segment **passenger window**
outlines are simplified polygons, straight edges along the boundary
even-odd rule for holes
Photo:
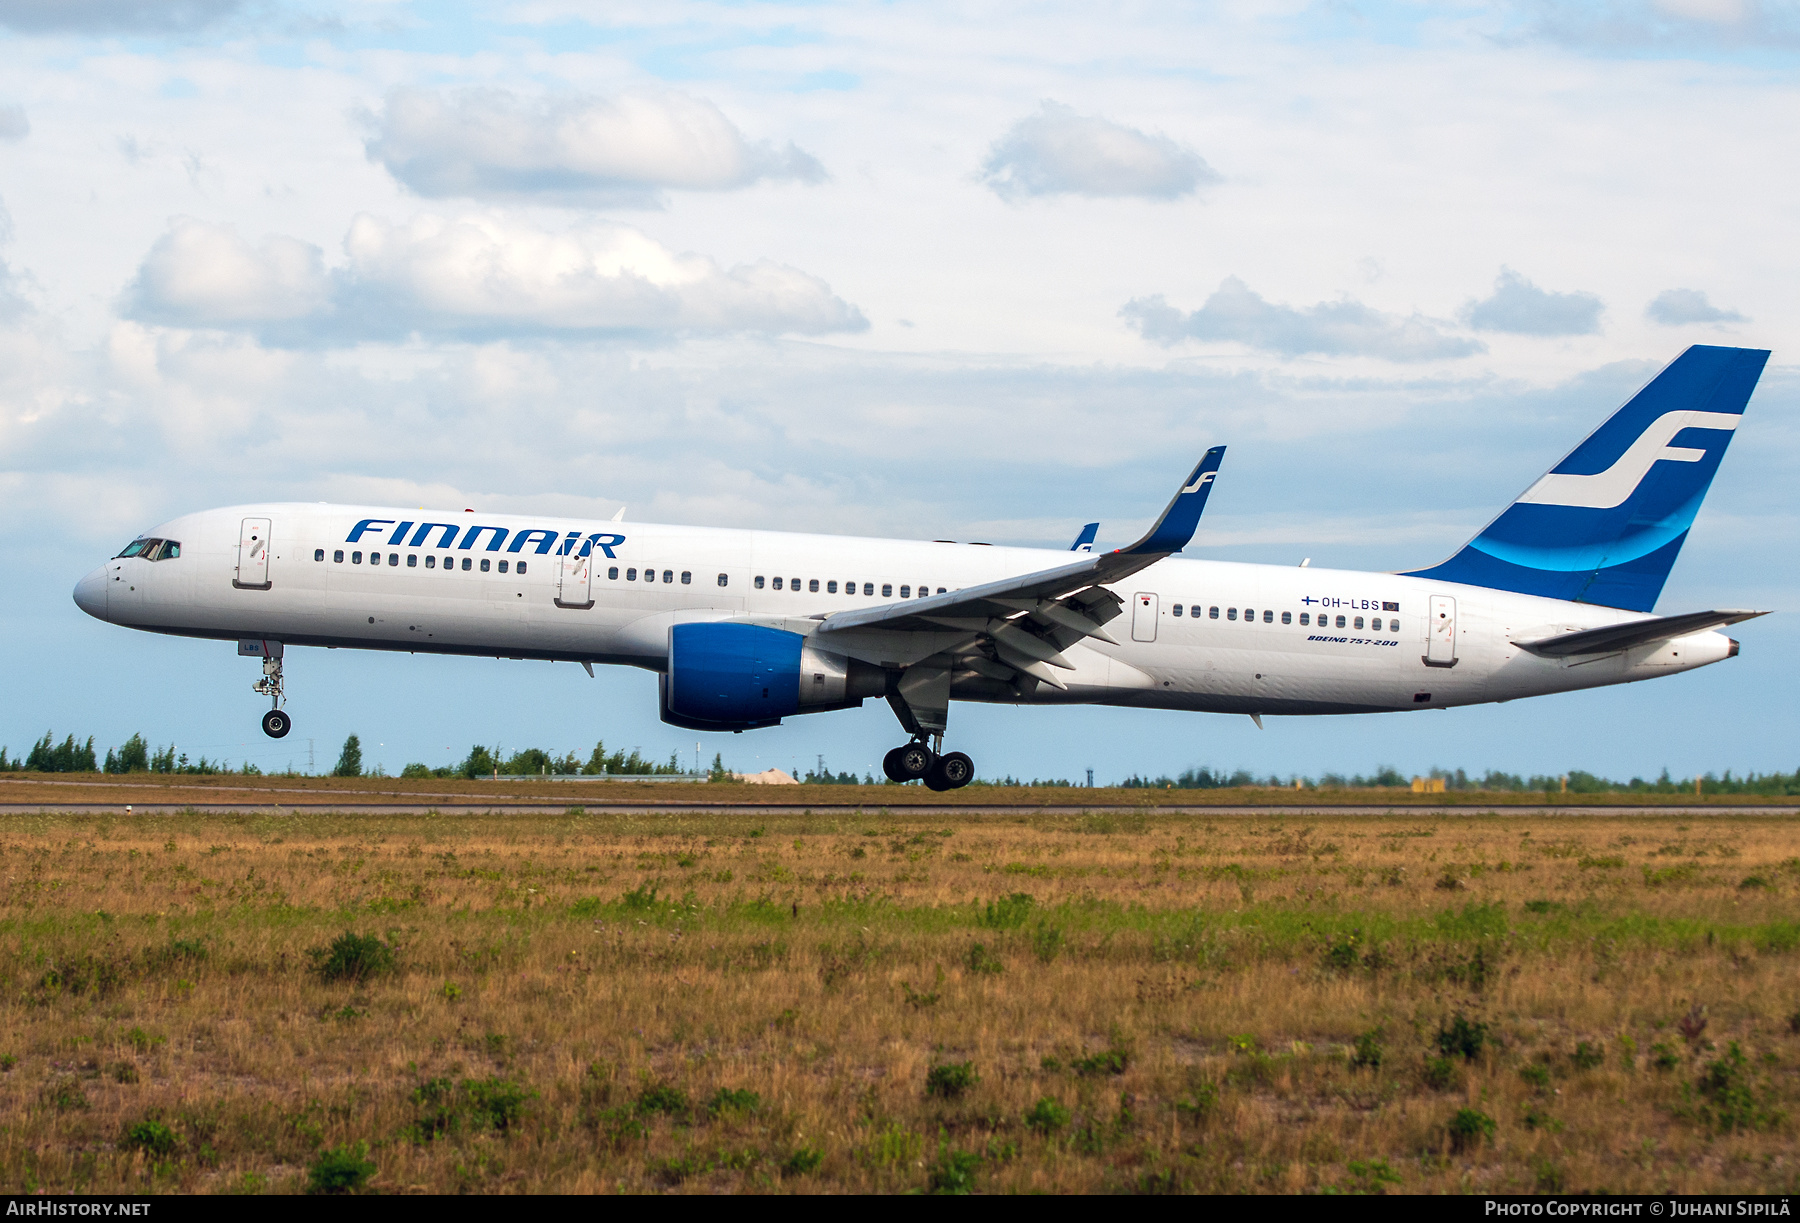
[[[1346,627],[1346,618],[1342,615],[1338,615],[1336,618],[1336,627],[1341,629]]]
[[[618,580],[619,576],[619,568],[615,566],[608,569],[608,580]]]
[[[862,592],[864,596],[872,596],[874,593],[874,583],[864,582]]]
[[[722,572],[717,575],[717,585],[722,588],[727,587],[729,582],[728,574]]]
[[[324,549],[320,548],[321,549],[315,549],[315,562],[323,562],[324,558]]]
[[[351,564],[362,564],[362,553],[359,551],[353,551],[351,554]]]
[[[637,581],[637,571],[635,567],[628,567],[626,570],[626,581]]]
[[[484,557],[480,562],[480,572],[490,572],[490,560]]]
[[[911,598],[911,587],[908,585],[902,585],[900,588],[900,597],[903,598]]]
[[[784,580],[780,577],[774,577],[772,580],[772,586],[774,590],[782,590],[784,587]]]
[[[1203,611],[1202,605],[1190,605],[1189,610],[1190,618],[1201,618]]]
[[[418,564],[418,558],[416,554],[408,554],[406,562],[408,568],[416,568]]]
[[[1177,604],[1172,606],[1172,615],[1178,618],[1182,617],[1183,613],[1183,605]]]
[[[1233,606],[1227,610],[1227,619],[1233,621],[1237,619],[1238,610]]]
[[[1302,626],[1310,626],[1310,614],[1306,612],[1302,612],[1299,617],[1299,624]]]
[[[465,557],[461,561],[461,569],[466,572],[471,570],[472,566],[472,562],[471,558]]]
[[[790,578],[789,583],[790,589],[797,593],[801,590],[801,580],[797,578]]]
[[[765,584],[765,580],[763,576],[759,575],[753,579],[753,588],[760,590],[764,588]]]
[[[1377,617],[1370,620],[1370,630],[1380,632],[1383,627],[1383,622],[1381,618]]]
[[[399,566],[400,562],[399,554],[395,553],[396,554],[389,554],[388,560],[388,564],[393,567]]]
[[[815,593],[819,591],[820,587],[820,582],[816,579],[810,579],[808,585],[808,590]]]
[[[1364,619],[1360,616],[1354,617],[1353,627],[1358,630],[1361,630],[1364,626]]]
[[[517,562],[516,572],[521,575],[525,574],[527,571],[527,563],[523,561]]]
[[[893,588],[891,584],[883,584],[881,588],[881,595],[885,598],[891,598],[893,594]]]
[[[1389,624],[1389,632],[1397,635],[1400,631],[1400,622],[1396,619],[1390,619]]]
[[[1252,609],[1246,608],[1244,612],[1244,618],[1246,622],[1254,622],[1256,615],[1255,611]]]
[[[343,550],[334,550],[333,557],[334,563],[342,563],[344,560],[344,554]]]
[[[1290,625],[1292,622],[1292,613],[1289,611],[1283,611],[1281,614],[1281,623],[1284,625]]]
[[[666,584],[673,582],[673,570],[664,570],[662,574],[662,581]]]
[[[691,571],[682,571],[681,578],[681,583],[685,585],[692,585],[692,575]]]
[[[936,593],[940,595],[947,593],[946,588],[938,587]]]
[[[507,573],[509,562],[505,560],[500,560],[498,563],[498,571],[501,573]]]
[[[1273,611],[1269,609],[1264,609],[1262,617],[1265,624],[1273,623],[1274,617]]]
[[[1220,614],[1220,608],[1215,605],[1209,608],[1208,617],[1215,620],[1219,618]]]
[[[656,570],[647,567],[644,571],[643,581],[653,584],[656,580]]]
[[[827,593],[836,594],[838,591],[838,582],[835,580],[829,580],[826,584]]]
[[[435,555],[427,554],[425,561],[425,567],[428,569],[432,569],[436,567],[436,560]]]
[[[921,585],[918,589],[918,598],[924,598],[928,597],[930,593],[930,589],[928,585]]]

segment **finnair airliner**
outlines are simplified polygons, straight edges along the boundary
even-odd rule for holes
[[[1252,716],[1340,714],[1439,709],[1657,678],[1737,656],[1739,644],[1716,630],[1764,613],[1728,610],[1650,614],[1768,358],[1765,350],[1691,346],[1447,561],[1411,572],[1369,573],[1184,559],[1226,448],[1209,449],[1144,536],[1121,550],[1093,552],[1096,524],[1086,526],[1069,551],[361,506],[267,503],[201,511],[157,525],[78,583],[73,599],[87,613],[120,626],[237,642],[239,655],[261,658],[265,733],[287,735],[283,663],[287,645],[398,650],[639,667],[658,672],[662,720],[690,730],[743,731],[885,698],[909,738],[883,760],[888,777],[953,790],[976,775],[968,754],[942,750],[951,700],[1119,705]]]

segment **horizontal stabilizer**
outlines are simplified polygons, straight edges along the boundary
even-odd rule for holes
[[[1538,655],[1554,658],[1614,652],[1737,623],[1768,614],[1760,611],[1736,610],[1715,610],[1635,621],[1565,634],[1529,642],[1515,642],[1522,648]]]

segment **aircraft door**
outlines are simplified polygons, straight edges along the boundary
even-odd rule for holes
[[[1431,595],[1429,601],[1429,616],[1426,653],[1423,660],[1427,666],[1448,667],[1456,666],[1456,600],[1451,596]]]
[[[558,591],[555,602],[558,607],[567,609],[586,610],[594,605],[591,586],[593,561],[591,551],[589,555],[565,555],[558,557]]]
[[[1152,642],[1156,641],[1159,613],[1159,599],[1157,594],[1140,592],[1134,595],[1132,629],[1132,639],[1137,642]]]
[[[242,520],[237,565],[233,585],[241,589],[269,589],[271,585],[269,573],[271,520],[264,518],[247,518]]]

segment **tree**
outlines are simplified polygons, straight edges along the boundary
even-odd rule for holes
[[[107,753],[105,768],[106,773],[122,774],[150,771],[149,747],[141,734],[134,734],[115,752],[111,750]]]
[[[362,755],[359,737],[353,733],[345,741],[338,761],[332,775],[342,777],[360,777],[363,773]]]

